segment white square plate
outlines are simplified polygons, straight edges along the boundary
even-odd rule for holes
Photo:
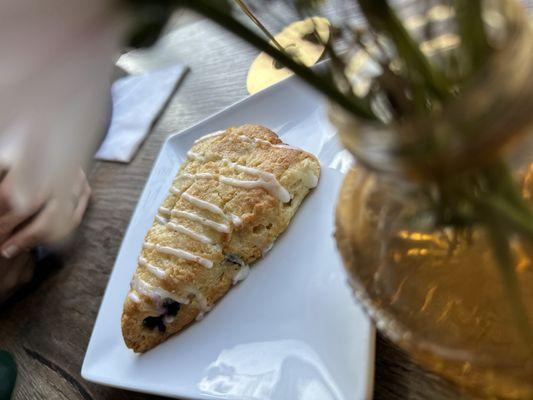
[[[372,395],[375,332],[371,324],[352,298],[333,239],[333,216],[336,197],[344,171],[351,160],[341,148],[327,119],[323,99],[294,79],[289,79],[240,102],[167,140],[158,157],[127,230],[102,302],[82,368],[82,376],[89,381],[126,389],[186,399],[285,400],[328,400],[369,399]],[[166,195],[173,178],[194,140],[207,133],[245,123],[262,124],[277,132],[284,142],[304,149],[318,156],[323,167],[319,185],[304,202],[286,231],[276,242],[272,250],[254,265],[248,278],[232,289],[201,322],[195,323],[156,348],[143,355],[136,355],[123,344],[120,323],[122,306],[143,240],[158,207]]]

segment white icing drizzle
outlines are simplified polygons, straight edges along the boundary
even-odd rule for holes
[[[162,246],[158,244],[144,243],[143,248],[148,249],[152,249],[164,254],[175,256],[186,260],[195,262],[207,268],[211,268],[213,266],[213,262],[210,260],[181,249],[174,248],[166,246]]]
[[[225,216],[225,215],[222,209],[214,204],[194,196],[187,193],[182,193],[181,196],[183,198],[192,204],[198,207],[206,210],[218,215]]]
[[[195,196],[180,191],[176,188],[172,186],[171,192],[175,193],[197,207],[201,208],[228,219],[228,217],[221,208],[216,205],[205,200],[203,200]],[[171,216],[180,216],[200,223],[206,226],[208,226],[220,232],[229,233],[230,230],[228,226],[189,212],[175,210],[177,211],[171,211]],[[242,220],[236,215],[230,214],[229,218],[235,226],[239,226],[242,224]]]
[[[202,312],[206,312],[211,310],[211,308],[208,303],[207,298],[197,289],[193,287],[188,287],[187,290],[190,293],[194,296]]]
[[[197,178],[210,179],[217,178],[217,175],[215,175],[211,173],[205,172],[201,172],[203,173],[190,174],[192,173],[183,173],[178,177],[183,178],[193,179]]]
[[[259,169],[242,165],[233,162],[227,161],[228,164],[236,170],[242,172],[252,175],[257,176],[262,179],[268,181],[272,180],[277,182],[277,180],[273,174]]]
[[[196,316],[195,321],[199,321],[203,320],[203,319],[205,316],[205,312],[202,311]]]
[[[239,135],[238,138],[242,141],[253,144],[256,144],[260,141],[255,138],[252,138],[245,135]]]
[[[202,320],[204,318],[205,314],[211,310],[211,308],[208,303],[207,298],[197,289],[193,287],[188,287],[187,290],[189,293],[193,295],[198,304],[200,311],[198,315],[196,316],[195,320],[198,321]]]
[[[151,273],[158,278],[162,279],[166,277],[167,275],[166,271],[148,262],[145,258],[141,257],[140,257],[138,261],[139,265],[143,266],[144,267]]]
[[[244,142],[249,143],[256,144],[263,141],[263,139],[251,138],[250,136],[242,135],[238,135],[240,136],[236,136]],[[268,144],[272,144],[269,141],[265,140]]]
[[[258,143],[263,143],[275,148],[284,148],[297,151],[304,151],[300,149],[287,144],[283,143],[276,144],[266,140],[260,138],[245,136],[247,135],[239,135],[238,138],[243,141],[256,145]]]
[[[205,160],[205,156],[199,154],[191,150],[190,149],[187,153],[188,158],[200,161],[204,161]]]
[[[161,214],[166,215],[164,216],[160,215],[156,215],[155,218],[155,219],[159,224],[164,225],[168,223],[169,222],[169,218],[164,217],[166,216],[170,216],[171,211],[169,208],[161,207],[158,209],[158,213]]]
[[[243,222],[242,219],[240,217],[234,214],[230,213],[229,216],[230,219],[233,225],[239,227],[240,225],[241,227]]]
[[[214,204],[191,195],[187,193],[182,193],[181,197],[188,201],[192,204],[198,207],[219,215],[225,218],[230,220],[234,226],[242,226],[242,220],[237,216],[231,213],[227,215],[225,213],[221,208]],[[216,224],[214,221],[205,219],[208,221],[210,221]]]
[[[219,223],[209,219],[200,216],[191,212],[184,211],[178,210],[173,210],[171,215],[177,217],[181,217],[193,221],[197,222],[203,225],[211,228],[219,232],[226,233],[230,233],[230,228],[225,224]]]
[[[257,180],[241,180],[229,177],[223,176],[219,176],[219,181],[226,184],[233,186],[250,189],[255,188],[262,188],[271,194],[279,200],[284,203],[290,201],[290,195],[287,190],[280,185],[273,181],[266,181],[261,179]]]
[[[226,131],[224,130],[220,130],[215,132],[207,134],[194,141],[194,144],[196,144],[205,140],[215,137],[223,135]]]
[[[136,291],[138,293],[151,299],[153,303],[159,306],[165,300],[163,299],[169,298],[173,300],[182,304],[188,304],[189,302],[188,298],[183,298],[176,295],[159,287],[155,287],[142,280],[136,276],[134,276],[131,282],[131,289]]]
[[[249,137],[245,135],[240,135],[237,137],[243,141],[253,144],[255,146],[259,143],[263,143],[275,148],[283,148],[300,152],[304,152],[305,153],[314,159],[318,161],[318,158],[313,154],[301,149],[284,143],[274,144],[266,140],[258,138],[253,137]]]
[[[269,252],[272,248],[274,243],[273,242],[268,245],[262,250],[262,254],[263,256]]]
[[[259,187],[264,189],[283,202],[288,202],[290,199],[290,195],[286,189],[282,187],[272,174],[252,168],[242,166],[238,164],[227,162],[228,164],[232,164],[236,169],[260,177],[260,180],[244,180],[206,172],[193,174],[189,173],[180,174],[182,178],[195,179],[215,179],[225,184],[232,186],[246,188],[250,189]],[[246,171],[243,170],[245,167]]]
[[[202,234],[196,232],[182,225],[172,222],[170,222],[165,225],[169,228],[186,235],[197,241],[208,244],[214,244],[213,240],[206,236]]]
[[[226,256],[226,260],[233,264],[237,264],[241,267],[240,268],[234,275],[232,281],[233,285],[234,285],[243,280],[248,276],[250,268],[238,255],[228,255],[230,256]]]
[[[162,214],[167,215],[167,216],[171,214],[171,209],[169,208],[163,207],[159,207],[158,212]]]
[[[245,135],[239,135],[236,137],[243,141],[254,144],[263,143],[272,146],[272,147],[287,148],[299,151],[302,151],[299,149],[283,143],[275,144],[263,139],[254,137],[250,137]],[[195,144],[199,143],[205,140],[220,136],[226,133],[225,129],[211,133],[207,134],[194,141],[194,145]]]
[[[197,302],[200,309],[202,313],[204,313],[211,310],[211,308],[208,304],[206,297],[197,289],[191,286],[185,288],[186,292],[193,295]],[[144,258],[139,259],[139,264],[147,267],[148,271],[160,279],[166,276],[165,272],[161,269],[150,264],[146,262]],[[138,280],[137,284],[141,283],[140,284],[140,293],[147,290],[149,285],[146,282]],[[129,297],[134,301],[138,303],[141,301],[137,294],[133,291],[129,293]],[[190,302],[182,298],[166,296],[173,299],[179,299],[178,303],[187,304]],[[175,317],[166,316],[165,321],[166,323],[170,323],[174,321]],[[169,293],[161,289],[159,294],[165,295]],[[149,295],[147,294],[148,297],[152,297],[152,294]],[[161,276],[161,272],[163,272],[164,276]],[[153,291],[153,287],[151,290]]]
[[[200,173],[196,174],[184,173],[181,175],[186,178],[212,178],[217,179],[221,182],[233,186],[240,187],[249,189],[258,187],[264,189],[283,203],[288,203],[291,199],[290,193],[282,186],[273,174],[259,169],[242,165],[226,160],[222,160],[222,162],[232,167],[237,171],[246,173],[257,177],[260,179],[254,181],[238,179],[222,175],[217,175],[210,173]],[[193,158],[198,159],[197,157],[204,157],[193,152],[193,155],[189,155],[189,151],[188,155]]]
[[[177,188],[178,187],[173,186],[170,188],[170,192],[177,195],[181,195],[182,193],[182,191]]]
[[[273,143],[272,143],[267,140],[254,137],[252,137],[244,135],[239,135],[238,138],[244,142],[250,143],[252,144],[263,143],[273,147],[278,147],[281,145]],[[284,147],[288,145],[281,144]]]
[[[184,178],[193,179],[216,179],[221,182],[229,185],[246,188],[261,187],[282,202],[287,204],[291,199],[290,193],[279,183],[274,174],[255,168],[249,167],[222,159],[223,163],[230,166],[237,171],[258,177],[258,180],[244,180],[207,172],[194,174],[182,173],[176,179]],[[170,221],[168,217],[179,217],[194,221],[220,232],[229,233],[231,227],[188,211],[174,210],[161,206],[158,211],[160,215],[156,215],[156,220],[167,227],[203,243],[215,245],[220,249],[219,245],[207,236],[194,231],[180,224]],[[141,301],[137,293],[149,297],[159,308],[164,299],[169,298],[182,304],[189,304],[189,298],[182,298],[159,287],[155,287],[135,276],[134,276],[128,296],[131,300],[138,303]],[[184,192],[173,185],[169,192],[180,196],[190,203],[197,207],[222,216],[236,226],[242,225],[241,218],[231,213],[226,214],[219,206]],[[208,268],[213,267],[213,261],[184,250],[150,243],[144,243],[143,248],[153,250],[198,263]],[[211,308],[205,297],[198,289],[187,286],[186,291],[194,296],[201,311],[195,319],[200,321]],[[166,271],[150,263],[144,258],[140,256],[139,265],[144,266],[151,274],[160,279],[167,277]],[[262,143],[274,147],[300,150],[285,144],[275,144],[263,139],[239,135],[239,139],[255,145]],[[248,277],[250,267],[241,260],[239,269],[234,275],[232,280],[234,285]],[[302,182],[309,188],[316,187],[319,178],[311,171],[307,171]],[[208,157],[190,150],[187,153],[188,158],[204,162]],[[218,131],[206,135],[196,140],[195,144],[207,139],[213,138],[225,134],[227,131]],[[176,318],[172,316],[165,316],[164,323],[172,323]],[[263,254],[269,251],[272,244],[263,249]]]
[[[169,324],[173,322],[174,322],[176,317],[174,316],[166,315],[164,318],[164,320],[165,324]]]
[[[288,191],[279,183],[274,174],[255,168],[241,165],[230,161],[222,160],[226,163],[239,172],[243,172],[261,178],[257,181],[241,181],[247,183],[242,183],[243,187],[254,187],[248,182],[255,182],[256,187],[262,187],[283,203],[290,202],[291,197]],[[232,181],[236,185],[240,183]]]
[[[318,184],[318,176],[314,174],[314,172],[308,169],[305,173],[303,181],[304,185],[308,188],[315,188]]]
[[[237,283],[246,279],[249,274],[250,269],[249,265],[243,263],[240,265],[240,269],[237,272],[233,277],[233,285],[236,285]]]
[[[130,291],[128,295],[129,298],[136,303],[140,303],[141,301],[141,300],[137,294],[136,292]]]
[[[168,223],[169,221],[168,219],[163,217],[159,215],[156,215],[155,218],[156,221],[160,224],[164,225]]]

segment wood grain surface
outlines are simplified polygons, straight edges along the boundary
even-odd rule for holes
[[[163,42],[154,49],[129,56],[121,60],[122,67],[138,73],[176,62],[187,64],[191,69],[132,163],[127,165],[95,161],[90,174],[90,180],[93,190],[93,200],[72,247],[63,257],[63,263],[54,260],[39,266],[38,279],[21,295],[0,309],[0,348],[10,351],[16,359],[19,367],[19,375],[14,400],[114,400],[159,399],[157,397],[104,387],[84,381],[80,376],[80,369],[92,329],[110,273],[128,222],[159,149],[167,136],[192,125],[247,95],[245,88],[247,69],[257,52],[207,21],[197,18],[168,34]],[[407,356],[395,346],[378,335],[376,357],[374,398],[391,400],[400,399],[447,399],[470,398],[457,392],[439,378],[412,363]]]

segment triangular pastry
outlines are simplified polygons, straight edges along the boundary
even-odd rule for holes
[[[321,167],[316,157],[302,150],[283,144],[277,135],[265,127],[253,125],[245,125],[206,135],[195,142],[175,179],[167,197],[159,209],[152,226],[147,233],[130,290],[125,300],[122,318],[122,331],[126,345],[137,352],[144,352],[154,347],[192,322],[199,319],[235,284],[246,277],[250,265],[271,248],[277,237],[285,230],[300,204],[309,191],[317,185]]]

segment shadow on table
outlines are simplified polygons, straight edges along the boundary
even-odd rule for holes
[[[31,252],[31,259],[28,261],[35,263],[34,270],[35,271],[32,280],[18,289],[7,301],[0,305],[0,313],[4,310],[19,302],[37,289],[45,280],[49,279],[59,271],[63,265],[63,258],[59,253],[42,247],[38,247]]]
[[[415,364],[408,355],[391,342],[378,333],[376,344],[376,358],[375,373],[374,400],[417,399],[415,400],[429,399],[436,400],[453,399],[461,400],[472,399],[472,397],[462,394],[449,383],[436,375]]]

